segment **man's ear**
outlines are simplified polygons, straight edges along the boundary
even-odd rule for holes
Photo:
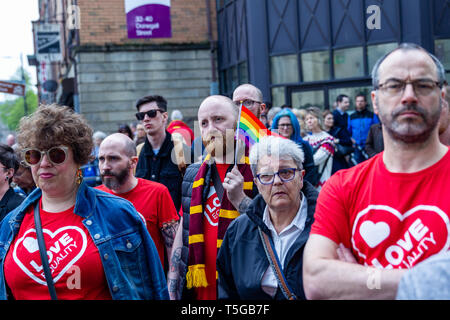
[[[138,157],[136,156],[134,156],[130,158],[131,166],[134,170],[136,168],[138,161]]]
[[[378,111],[377,98],[377,93],[374,89],[374,91],[371,91],[371,99],[374,113],[378,115]]]
[[[266,111],[266,104],[262,103],[259,105],[261,106],[260,109],[261,113],[265,113]]]

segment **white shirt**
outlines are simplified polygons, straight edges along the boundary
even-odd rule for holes
[[[266,205],[263,216],[263,221],[271,232],[272,237],[277,255],[281,264],[281,266],[284,270],[284,263],[288,252],[292,245],[304,229],[307,216],[307,199],[301,191],[302,199],[298,212],[291,223],[278,234],[275,229],[271,221],[267,205]],[[278,284],[277,280],[270,264],[262,278],[261,285],[263,291],[273,297],[275,296],[277,290]]]

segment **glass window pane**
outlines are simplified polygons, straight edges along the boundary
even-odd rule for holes
[[[378,60],[379,59],[389,52],[397,48],[398,44],[396,43],[388,43],[386,44],[372,45],[367,47],[368,63],[368,71],[370,75],[371,73],[373,68],[375,64]]]
[[[280,107],[286,103],[285,94],[285,87],[275,87],[271,89],[272,97],[272,106],[275,107]]]
[[[324,109],[325,104],[324,101],[324,94],[323,90],[315,90],[313,91],[306,91],[296,92],[292,93],[292,104],[293,108],[307,108],[313,106],[320,107],[318,108]]]
[[[291,55],[275,56],[270,58],[271,80],[272,84],[291,83],[295,83],[299,82],[298,65],[297,55],[293,54],[295,55]]]
[[[321,51],[319,52],[313,52],[305,53],[301,55],[302,63],[302,69],[303,81],[306,82],[325,80],[330,80],[329,55],[329,51]]]
[[[334,51],[334,65],[335,77],[336,79],[341,78],[359,77],[364,76],[364,71],[363,48],[361,47],[354,48],[340,49]]]
[[[442,39],[440,40],[435,40],[435,54],[438,59],[443,63],[444,67],[446,70],[450,70],[450,39]]]
[[[240,82],[241,83],[247,83],[249,82],[248,77],[248,73],[247,62],[243,62],[238,65],[239,70]]]
[[[228,84],[229,84],[228,88],[229,90],[233,90],[237,87],[239,83],[238,76],[237,68],[235,65],[227,70],[228,74]]]
[[[368,105],[368,110],[373,111],[373,109],[371,106],[371,99],[370,94],[373,87],[353,87],[349,88],[345,88],[329,89],[329,96],[330,110],[334,110],[336,106],[332,105],[336,102],[336,98],[341,94],[344,94],[348,96],[350,101],[350,105],[347,112],[350,114],[354,112],[355,108],[355,96],[361,92],[365,94]]]
[[[227,74],[226,70],[222,71],[221,70],[219,74],[220,80],[220,90],[222,94],[226,94],[224,93],[228,92]]]

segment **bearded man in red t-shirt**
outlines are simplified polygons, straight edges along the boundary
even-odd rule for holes
[[[434,254],[448,250],[450,245],[450,203],[448,199],[450,176],[450,149],[439,142],[438,123],[445,93],[442,89],[445,79],[445,73],[441,63],[421,47],[413,44],[403,44],[379,60],[373,71],[374,90],[371,94],[373,105],[381,120],[385,150],[371,159],[352,168],[338,172],[328,180],[318,197],[314,223],[304,254],[303,280],[306,296],[310,299],[391,299],[395,298],[399,281],[405,271]]]
[[[138,212],[143,216],[148,230],[156,246],[163,268],[170,255],[174,239],[179,223],[179,217],[167,187],[159,183],[151,181],[145,179],[137,178],[133,175],[138,159],[136,155],[136,147],[134,142],[127,136],[119,133],[114,133],[103,140],[100,146],[98,156],[100,173],[103,184],[95,188],[129,200],[133,204]]]

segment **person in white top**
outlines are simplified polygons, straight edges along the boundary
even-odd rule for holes
[[[333,158],[335,150],[335,138],[323,130],[323,119],[321,110],[316,107],[309,107],[305,117],[305,123],[308,131],[311,132],[303,139],[309,142],[313,150],[313,156],[315,165],[318,166],[318,170],[320,178],[316,188],[320,191],[325,182],[329,179],[332,173]]]

